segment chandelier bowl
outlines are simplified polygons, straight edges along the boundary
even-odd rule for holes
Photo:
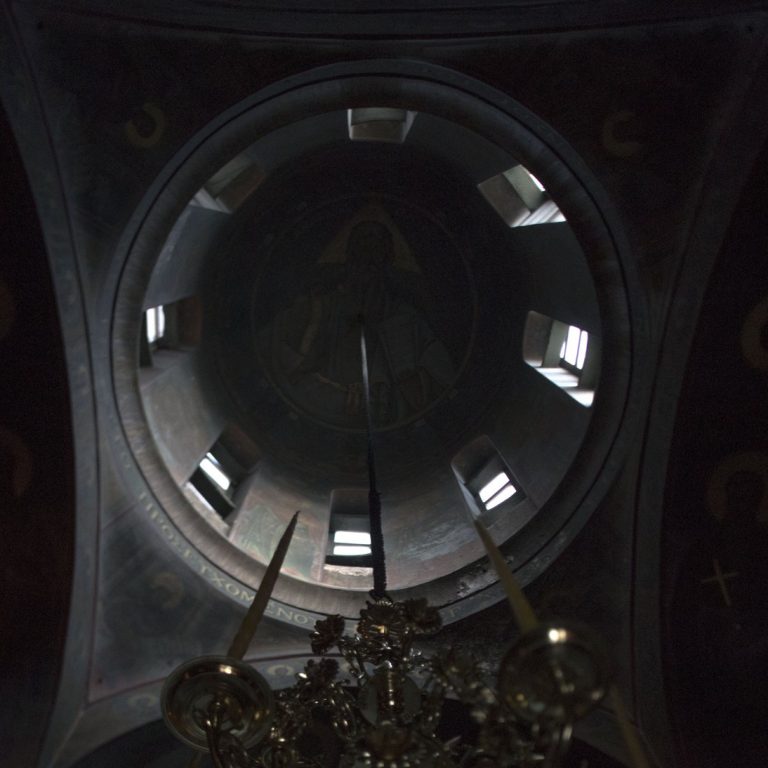
[[[247,749],[255,745],[268,733],[274,713],[274,695],[266,680],[248,664],[231,657],[210,655],[191,659],[176,668],[166,680],[161,693],[161,708],[164,721],[174,735],[189,746],[203,752],[209,751],[208,731],[205,720],[216,717],[216,729],[231,734]]]

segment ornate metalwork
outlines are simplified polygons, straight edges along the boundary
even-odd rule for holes
[[[265,679],[250,666],[232,657],[216,656],[205,656],[190,660],[176,668],[166,680],[161,694],[163,718],[177,737],[193,748],[206,751],[210,748],[209,731],[215,730],[217,734],[226,734],[244,747],[249,747],[259,743],[268,732],[274,713],[274,695]]]
[[[504,659],[496,682],[482,662],[453,648],[428,656],[414,650],[414,639],[440,630],[439,613],[422,600],[395,602],[384,595],[367,602],[353,636],[343,634],[344,620],[337,615],[318,621],[309,639],[318,659],[309,661],[292,686],[276,693],[273,704],[263,687],[267,684],[255,673],[246,676],[242,662],[224,657],[206,657],[183,664],[167,681],[163,693],[163,711],[169,728],[189,745],[212,754],[214,765],[229,768],[492,768],[529,768],[556,764],[569,745],[573,723],[603,699],[608,685],[608,673],[600,643],[586,631],[564,626],[541,625],[522,635]],[[463,735],[444,740],[437,735],[444,704],[450,697],[464,704],[473,723]]]

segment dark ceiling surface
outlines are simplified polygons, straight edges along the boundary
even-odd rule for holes
[[[139,1],[119,9],[101,0],[70,0],[65,3],[47,4],[64,13],[96,17],[106,21],[131,20],[147,24],[235,33],[263,34],[287,37],[344,38],[406,38],[490,36],[523,32],[582,29],[594,27],[692,19],[725,17],[740,11],[759,10],[764,6],[754,0],[734,0],[726,5],[708,0],[681,0],[673,4],[658,0],[631,2],[620,0],[463,0],[378,3],[369,1],[341,0],[331,3],[320,3],[313,0],[294,0],[288,9],[279,3],[223,0],[212,2],[205,0],[180,4],[169,0],[163,2]]]
[[[621,367],[603,369],[603,391],[626,379],[610,409],[596,405],[584,449],[570,457],[565,478],[541,507],[565,522],[523,557],[512,540],[505,550],[541,613],[587,621],[610,641],[620,686],[651,755],[662,766],[764,765],[767,746],[760,730],[767,698],[751,681],[766,666],[764,580],[768,450],[765,439],[766,269],[764,193],[768,69],[765,53],[768,19],[760,5],[617,3],[415,4],[406,10],[296,4],[292,10],[247,3],[138,3],[117,13],[111,3],[7,3],[3,7],[0,83],[4,112],[19,151],[4,141],[4,234],[10,238],[0,269],[0,345],[9,359],[2,384],[18,406],[1,424],[4,507],[13,513],[4,542],[15,541],[4,570],[10,600],[1,625],[16,655],[15,675],[3,673],[5,762],[9,766],[182,765],[179,750],[157,746],[158,693],[163,678],[180,660],[225,648],[254,586],[210,557],[194,540],[213,536],[202,523],[189,535],[166,514],[121,414],[121,382],[115,383],[113,328],[120,326],[128,257],[140,232],[150,250],[168,233],[147,231],[155,201],[173,191],[174,174],[217,130],[267,92],[303,80],[311,70],[434,80],[436,70],[456,88],[471,80],[498,95],[497,108],[532,117],[542,140],[578,178],[615,242],[620,271],[590,265],[598,289],[622,294],[629,310]],[[479,559],[466,567],[444,638],[498,659],[516,634],[489,569]],[[317,610],[286,586],[253,644],[250,658],[274,685],[288,684],[308,652],[307,631]],[[606,766],[623,757],[613,715],[601,708],[579,730],[587,766]],[[573,225],[588,256],[601,246],[576,216]],[[505,423],[536,434],[524,415]],[[461,589],[478,596],[471,610],[463,608]],[[737,689],[738,705],[720,703]]]

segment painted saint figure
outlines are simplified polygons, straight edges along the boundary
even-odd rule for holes
[[[364,316],[366,325],[374,421],[379,426],[393,425],[416,416],[447,389],[456,372],[447,347],[435,335],[416,302],[409,284],[413,273],[396,264],[396,245],[391,228],[380,220],[362,219],[350,227],[342,257],[320,261],[316,277],[308,290],[276,318],[274,355],[289,388],[291,397],[313,414],[323,416],[338,426],[362,427],[363,397],[360,358],[360,315]]]

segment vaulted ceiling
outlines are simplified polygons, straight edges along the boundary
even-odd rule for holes
[[[752,683],[768,665],[768,607],[764,593],[768,555],[767,252],[768,104],[767,13],[755,2],[711,10],[707,3],[428,2],[386,9],[370,3],[133,3],[123,8],[94,0],[7,3],[0,28],[3,248],[0,275],[2,387],[13,407],[0,423],[7,608],[1,626],[12,659],[3,674],[9,766],[183,766],[190,756],[158,724],[161,681],[184,658],[224,651],[259,581],[281,527],[298,508],[303,514],[286,566],[248,658],[276,688],[288,684],[309,653],[308,632],[316,617],[338,612],[352,621],[369,588],[369,563],[332,555],[334,531],[360,528],[366,447],[359,374],[359,314],[369,330],[375,431],[391,589],[396,596],[425,595],[440,608],[445,628],[434,644],[453,642],[497,661],[517,636],[500,588],[467,521],[467,508],[481,514],[540,614],[585,622],[605,637],[632,720],[652,759],[662,766],[764,765],[767,695]],[[606,705],[580,723],[570,764],[609,767],[626,761],[614,715]],[[514,492],[495,505],[482,490],[501,471]],[[217,487],[206,460],[228,476]]]

